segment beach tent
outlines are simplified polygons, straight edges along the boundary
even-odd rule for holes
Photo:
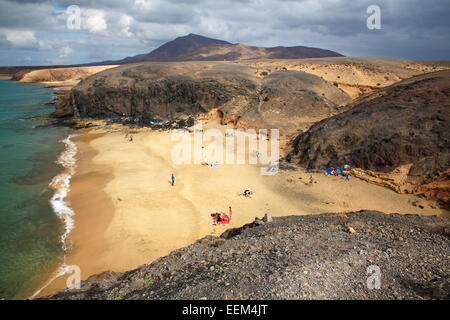
[[[337,168],[336,170],[336,174],[339,175],[343,174],[342,173],[341,169]]]
[[[331,175],[332,173],[332,169],[331,168],[327,168],[326,173],[327,171],[327,175]]]

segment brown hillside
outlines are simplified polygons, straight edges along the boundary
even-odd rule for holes
[[[417,193],[433,198],[438,198],[443,206],[449,207],[450,183],[450,128],[448,124],[450,120],[450,70],[415,77],[376,92],[353,103],[350,110],[317,123],[308,131],[297,138],[294,145],[294,151],[289,154],[288,160],[313,169],[324,169],[328,167],[341,167],[348,163],[353,167],[369,170],[376,173],[368,173],[364,178],[380,184],[387,185],[400,192]]]

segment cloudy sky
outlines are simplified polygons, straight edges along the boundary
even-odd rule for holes
[[[226,40],[230,42],[269,47],[281,45],[288,46],[300,45],[330,49],[348,56],[402,58],[419,60],[450,59],[450,0],[246,0],[57,0],[49,1],[27,0],[0,0],[0,65],[32,65],[75,64],[122,58],[149,52],[165,42],[190,33]],[[368,30],[366,23],[368,17],[367,8],[371,5],[377,5],[381,10],[381,29]],[[80,9],[79,19],[76,19],[76,10],[67,9],[74,4]]]

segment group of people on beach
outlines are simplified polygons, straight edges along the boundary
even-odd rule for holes
[[[342,176],[347,179],[346,180],[346,181],[350,181],[349,180],[348,174],[342,171],[341,169],[337,168],[328,168],[324,174],[327,176]],[[309,180],[309,184],[317,183],[317,182],[312,175],[310,175]],[[295,179],[294,176],[289,176],[291,177],[287,180],[292,183]],[[350,165],[346,165],[344,166],[345,170],[349,170],[350,169]],[[302,179],[300,176],[299,179]]]
[[[340,168],[327,168],[326,172],[325,173],[326,176],[340,176],[344,177],[345,181],[350,181],[348,173],[347,174],[343,172]],[[344,167],[345,170],[349,170],[350,168],[350,166],[346,164]]]

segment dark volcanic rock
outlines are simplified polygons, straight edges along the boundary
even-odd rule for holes
[[[150,53],[136,57],[132,57],[128,58],[127,62],[134,62],[157,61],[182,61],[186,59],[184,57],[194,52],[200,48],[207,46],[216,45],[230,45],[232,44],[226,41],[209,38],[198,35],[192,34],[183,37],[179,37],[175,39],[164,44]]]
[[[261,299],[449,299],[450,250],[449,233],[449,222],[448,218],[427,217],[415,215],[386,215],[380,212],[363,211],[349,214],[329,214],[275,218],[269,224],[259,219],[253,223],[219,238],[208,236],[185,248],[177,250],[153,263],[125,273],[115,273],[107,272],[82,282],[80,290],[66,290],[42,299]],[[370,289],[367,284],[369,267],[380,267],[380,289]]]
[[[436,181],[448,181],[450,162],[450,71],[441,71],[412,78],[376,92],[353,103],[350,110],[315,124],[311,129],[297,138],[294,145],[294,151],[288,155],[287,159],[312,169],[323,169],[329,167],[337,167],[349,164],[355,167],[381,172],[389,172],[401,165],[413,164],[409,172],[410,182],[417,185],[426,184]],[[444,184],[447,192],[448,184]]]
[[[256,91],[257,84],[245,68],[217,63],[165,63],[145,63],[147,64],[127,65],[99,73],[80,82],[73,90],[73,104],[75,113],[82,117],[107,117],[111,118],[125,116],[144,120],[173,118],[182,115],[195,115],[208,112],[212,109],[220,107],[226,112],[239,107],[239,103],[233,103],[242,100],[249,104],[258,102]]]
[[[54,118],[62,118],[73,117],[74,115],[73,100],[73,96],[71,91],[66,91],[68,92],[60,93],[58,96],[55,102],[56,108],[55,112],[54,112],[50,115]]]

